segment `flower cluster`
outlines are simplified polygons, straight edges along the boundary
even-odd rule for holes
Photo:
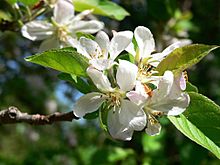
[[[107,114],[107,121],[106,121],[109,133],[113,138],[123,140],[130,140],[134,131],[140,131],[144,129],[146,133],[153,136],[160,133],[161,126],[156,117],[163,115],[178,115],[184,112],[189,104],[190,98],[188,94],[184,91],[186,87],[186,83],[183,72],[179,75],[175,75],[170,71],[165,71],[164,75],[160,76],[156,70],[157,65],[169,54],[178,47],[184,46],[189,43],[183,42],[178,42],[171,45],[160,53],[153,53],[155,49],[155,42],[150,30],[142,26],[140,26],[135,29],[134,33],[130,31],[114,32],[112,40],[110,40],[107,34],[102,31],[97,34],[94,40],[83,37],[80,38],[79,43],[77,47],[77,51],[89,59],[90,66],[87,69],[87,73],[98,90],[84,95],[75,103],[74,114],[79,117],[82,117],[86,114],[94,112],[98,110]],[[127,60],[120,59],[120,54],[125,51],[134,56],[134,61],[133,63]]]
[[[23,26],[21,31],[23,36],[29,39],[34,41],[37,40],[44,40],[41,44],[39,51],[43,51],[48,50],[52,48],[62,48],[66,46],[71,46],[76,47],[77,43],[77,39],[76,33],[78,32],[89,33],[95,33],[101,30],[104,26],[105,25],[101,22],[96,20],[85,21],[87,20],[82,20],[85,16],[89,15],[92,11],[93,10],[86,10],[81,13],[77,15],[75,15],[74,11],[74,7],[71,1],[69,0],[57,0],[55,4],[53,6],[53,16],[50,21],[42,20],[34,20],[30,22],[27,23]]]
[[[50,22],[39,20],[32,21],[26,24],[22,28],[22,33],[24,37],[33,40],[44,40],[40,47],[40,52],[52,48],[61,48],[70,45],[75,48],[77,52],[89,59],[89,66],[86,71],[96,89],[92,92],[84,95],[75,103],[74,114],[80,118],[87,114],[98,111],[107,114],[106,121],[107,129],[109,133],[113,138],[123,140],[130,140],[134,131],[140,131],[144,129],[146,133],[153,136],[160,133],[161,126],[157,118],[162,115],[178,115],[184,112],[189,104],[190,99],[188,94],[184,91],[186,87],[186,82],[184,78],[184,72],[179,75],[175,75],[169,70],[165,71],[163,76],[159,75],[156,68],[160,62],[176,48],[189,44],[188,42],[177,42],[171,45],[160,53],[154,53],[155,49],[155,44],[153,36],[148,28],[141,26],[137,27],[134,32],[128,31],[114,32],[111,41],[105,31],[100,31],[103,27],[103,23],[95,20],[85,21],[82,20],[85,16],[91,13],[91,10],[87,10],[75,16],[74,13],[74,7],[71,1],[67,0],[57,0],[54,5],[53,16]],[[78,40],[76,34],[77,32],[90,33],[94,33],[98,32],[94,39],[82,37]],[[120,57],[126,53],[133,57],[133,61],[126,60]]]

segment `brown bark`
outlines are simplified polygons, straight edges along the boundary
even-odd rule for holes
[[[75,120],[80,119],[74,115],[72,111],[64,113],[56,112],[52,114],[47,115],[33,114],[24,113],[20,111],[17,107],[12,106],[7,109],[3,110],[0,111],[0,124],[13,124],[23,122],[23,123],[27,123],[35,125],[42,125],[51,124],[55,122],[68,121],[70,122],[75,119]]]

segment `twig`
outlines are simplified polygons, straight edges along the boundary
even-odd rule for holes
[[[64,113],[56,112],[52,114],[46,115],[35,114],[31,115],[27,113],[23,113],[16,107],[12,106],[7,109],[3,110],[0,111],[0,124],[11,124],[18,123],[22,122],[31,124],[36,125],[42,125],[51,124],[55,122],[67,121],[71,122],[74,118],[75,120],[80,119],[74,115],[72,111]]]

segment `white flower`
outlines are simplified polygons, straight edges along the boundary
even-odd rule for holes
[[[161,128],[160,123],[156,120],[155,116],[159,115],[168,115],[175,116],[180,114],[184,112],[188,106],[189,104],[190,98],[188,94],[181,90],[185,88],[184,82],[182,76],[180,78],[176,79],[171,71],[166,71],[162,77],[158,77],[159,79],[157,88],[153,90],[148,90],[148,85],[139,83],[140,84],[136,85],[136,90],[131,92],[127,93],[127,97],[132,101],[141,106],[147,115],[148,121],[146,129],[145,128],[146,133],[153,136],[159,134]],[[135,99],[139,97],[139,100]]]
[[[108,69],[113,65],[114,61],[115,58],[130,44],[132,40],[133,34],[131,31],[125,31],[114,33],[113,37],[110,42],[108,35],[105,32],[101,31],[96,35],[95,41],[84,37],[81,37],[79,41],[80,43],[78,47],[77,46],[77,51],[88,58],[92,66],[99,70],[103,70]]]
[[[134,88],[138,69],[136,65],[124,60],[119,60],[119,64],[116,75],[116,82],[117,87],[113,88],[112,87],[110,82],[106,75],[94,68],[90,67],[87,70],[88,75],[89,75],[93,82],[96,86],[101,92],[94,92],[87,94],[83,96],[76,102],[74,112],[75,115],[81,117],[88,113],[94,112],[100,107],[103,102],[107,103],[109,108],[107,120],[108,129],[111,136],[116,139],[126,140],[130,140],[132,136],[134,130],[140,131],[145,128],[146,122],[146,116],[144,111],[137,105],[126,98],[126,92],[131,90]]]
[[[143,26],[139,26],[135,29],[134,34],[134,36],[136,40],[137,44],[137,48],[135,51],[134,47],[135,47],[133,43],[130,44],[126,49],[126,50],[134,56],[137,63],[138,63],[146,59],[147,64],[149,64],[155,67],[168,55],[175,49],[186,45],[191,43],[188,41],[190,40],[180,41],[175,43],[167,47],[162,53],[158,53],[152,54],[152,53],[155,49],[155,42],[152,34],[150,30],[147,28]]]
[[[53,17],[51,18],[51,22],[44,21],[40,20],[35,20],[27,23],[23,26],[21,31],[23,36],[29,39],[34,41],[37,40],[46,40],[44,41],[43,41],[40,47],[40,51],[42,51],[47,50],[51,48],[61,48],[68,45],[75,47],[77,46],[76,33],[78,32],[91,33],[95,33],[102,29],[104,25],[103,23],[95,20],[85,21],[82,20],[84,17],[92,12],[91,10],[86,10],[83,12],[75,16],[74,11],[74,7],[70,0],[57,0],[54,7],[53,13]]]

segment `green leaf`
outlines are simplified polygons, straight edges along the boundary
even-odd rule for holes
[[[169,118],[170,120],[181,132],[192,140],[211,151],[214,154],[219,158],[220,158],[220,147],[219,149],[220,143],[220,107],[217,105],[212,101],[206,97],[200,94],[193,92],[189,92],[190,98],[191,99],[190,104],[186,111],[181,115],[178,117],[170,116]]]
[[[198,93],[198,88],[194,85],[189,82],[186,82],[186,90],[184,91],[190,92],[194,92]]]
[[[90,93],[91,91],[91,87],[81,78],[77,76],[74,79],[70,74],[64,73],[60,73],[58,76],[59,79],[64,80],[69,82],[78,90],[82,93],[87,94],[85,93]]]
[[[6,1],[0,1],[0,24],[2,20],[8,21],[11,22],[13,21],[14,14],[15,16],[14,10],[10,4]]]
[[[41,65],[47,67],[52,68],[59,71],[66,73],[72,74],[78,76],[82,76],[86,77],[86,69],[88,66],[88,60],[82,55],[78,53],[74,50],[70,51],[71,50],[61,49],[54,50],[56,49],[52,50],[46,51],[45,52],[31,56],[30,56],[24,59],[27,61]]]
[[[79,40],[81,38],[79,37],[84,37],[89,39],[94,40],[95,38],[93,35],[81,32],[77,32],[76,35]]]
[[[36,4],[39,0],[18,0],[18,2],[20,2],[26,5],[30,5],[29,6]]]
[[[176,75],[177,74],[188,68],[193,65],[197,63],[204,57],[213,50],[219,48],[220,46],[212,45],[194,44],[190,45],[189,45],[179,48],[176,49],[172,52],[163,60],[160,63],[157,67],[156,69],[159,73],[159,75],[163,75],[163,73],[167,70],[173,71]]]
[[[96,14],[110,17],[114,19],[119,20],[119,21],[124,19],[125,17],[129,15],[129,13],[124,9],[115,3],[112,2],[107,0],[73,0],[73,4],[74,4],[76,12],[77,11],[83,11],[87,9],[92,9],[94,10],[93,13]]]
[[[99,110],[96,111],[91,113],[89,113],[82,117],[85,119],[88,119],[89,120],[97,118],[99,115]]]

